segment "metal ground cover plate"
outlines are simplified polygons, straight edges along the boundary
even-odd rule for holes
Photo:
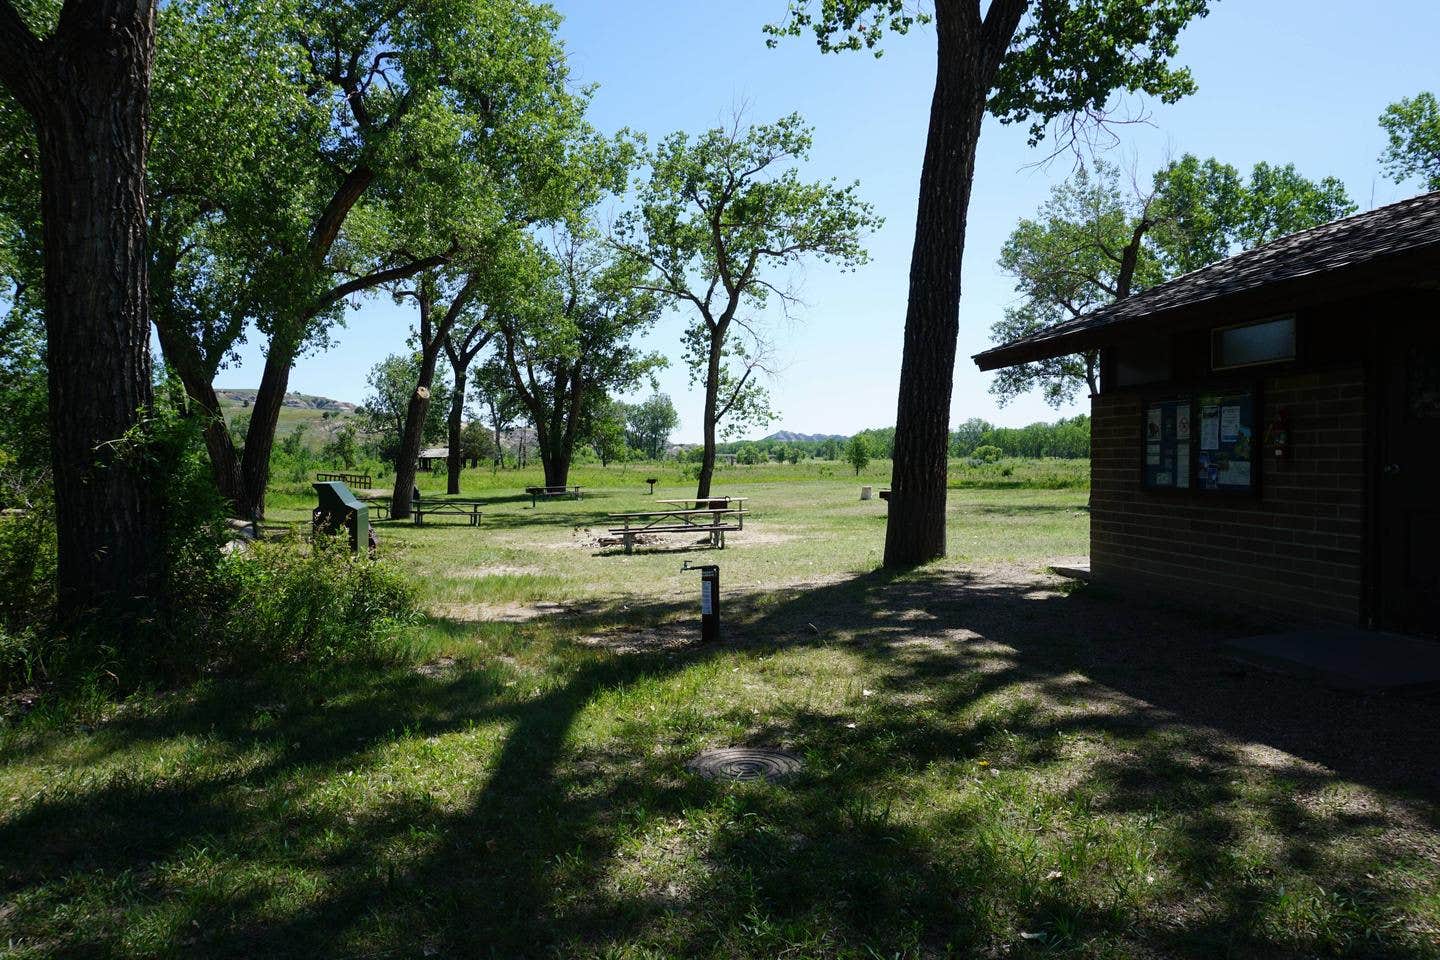
[[[779,781],[800,771],[802,764],[798,756],[788,751],[771,748],[730,747],[703,751],[686,764],[688,770],[709,780],[740,782],[764,779],[771,782]]]

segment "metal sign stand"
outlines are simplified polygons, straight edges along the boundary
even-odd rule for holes
[[[714,564],[692,565],[687,559],[682,566],[682,571],[699,570],[701,574],[701,641],[707,643],[718,641],[720,624],[720,595],[719,566]]]

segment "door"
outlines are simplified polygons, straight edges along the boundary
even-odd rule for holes
[[[1377,488],[1379,571],[1376,597],[1383,626],[1440,636],[1440,323],[1415,323],[1396,326],[1383,363]]]

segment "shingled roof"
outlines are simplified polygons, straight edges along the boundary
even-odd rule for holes
[[[1267,290],[1292,292],[1315,286],[1320,277],[1328,280],[1370,278],[1402,267],[1433,280],[1440,279],[1440,194],[1438,190],[1281,238],[1165,282],[1115,304],[973,356],[982,371],[1092,349],[1131,325],[1159,323],[1161,319]]]

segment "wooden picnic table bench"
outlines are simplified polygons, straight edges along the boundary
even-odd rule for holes
[[[622,537],[626,554],[633,553],[634,540],[639,534],[697,533],[706,535],[716,549],[724,549],[725,533],[743,530],[745,510],[728,508],[709,509],[677,509],[629,513],[609,514],[611,522],[620,521],[623,526],[610,528],[611,535]]]
[[[485,501],[470,499],[436,498],[422,498],[411,502],[411,508],[414,525],[423,525],[425,514],[448,514],[466,517],[470,525],[478,527],[482,515],[481,508],[485,505]]]
[[[369,488],[372,484],[372,477],[368,474],[337,472],[318,472],[315,479],[320,482],[333,481],[343,482],[351,487]]]
[[[568,497],[577,501],[581,499],[581,487],[577,485],[569,486],[557,485],[555,486],[536,486],[526,487],[525,492],[532,497],[532,508],[536,507],[539,498],[552,499],[558,497]]]

